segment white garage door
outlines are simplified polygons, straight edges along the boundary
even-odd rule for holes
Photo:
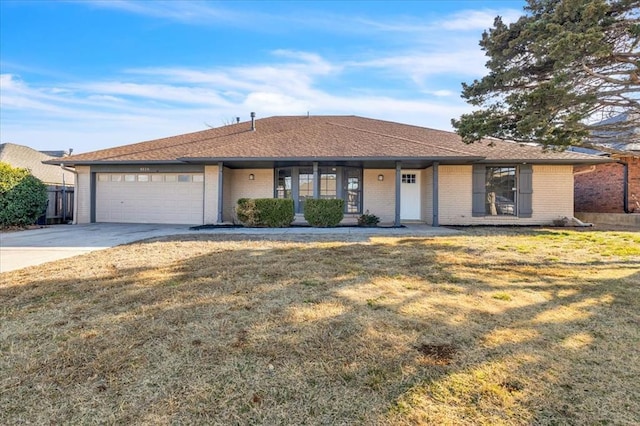
[[[198,224],[203,224],[204,177],[202,173],[155,173],[151,174],[113,173],[98,173],[96,185],[96,222],[137,223]]]

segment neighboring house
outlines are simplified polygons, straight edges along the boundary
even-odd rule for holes
[[[466,146],[455,133],[354,116],[293,116],[259,119],[192,133],[66,157],[64,163],[75,168],[77,175],[77,223],[112,222],[205,224],[227,223],[234,221],[234,208],[239,198],[293,198],[297,215],[302,214],[305,200],[311,198],[340,198],[345,200],[345,218],[353,218],[367,211],[380,217],[382,222],[399,224],[404,221],[419,221],[434,225],[528,225],[549,224],[560,218],[573,216],[573,169],[575,165],[608,163],[610,159],[577,153],[545,151],[538,147],[490,139]]]
[[[73,189],[75,181],[75,177],[73,172],[64,170],[58,165],[45,164],[42,162],[57,159],[57,156],[49,155],[26,146],[9,143],[0,144],[0,162],[4,162],[9,164],[14,167],[28,169],[36,177],[48,186],[49,200],[46,215],[48,222],[62,222],[73,219]]]
[[[637,138],[640,133],[640,114],[622,114],[602,123],[607,123],[624,121],[630,124],[625,131],[617,132],[608,132],[611,140],[594,144],[593,149],[574,148],[574,152],[582,152],[610,158],[616,162],[586,166],[575,166],[575,203],[574,208],[576,212],[595,213],[640,213],[640,143]]]
[[[629,145],[627,150],[618,150],[608,149],[604,151],[592,151],[594,154],[610,158],[616,162],[587,166],[575,166],[575,201],[574,208],[576,212],[603,213],[640,213],[640,144]]]

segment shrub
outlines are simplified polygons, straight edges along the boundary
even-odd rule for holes
[[[246,226],[250,226],[252,227],[257,226],[258,221],[258,217],[256,208],[255,204],[255,200],[247,198],[242,198],[237,200],[236,215],[239,221]]]
[[[47,188],[40,180],[35,177],[26,169],[15,168],[6,163],[0,162],[0,226],[4,227],[13,226],[27,226],[35,223],[38,218],[45,212],[47,204]]]
[[[288,227],[293,221],[295,216],[293,199],[251,199],[243,198],[238,200],[237,204],[236,213],[239,221],[246,226],[255,227],[263,226],[266,227]]]
[[[341,222],[344,216],[344,200],[340,199],[306,199],[304,207],[304,218],[311,226],[318,227],[335,227]]]
[[[379,217],[375,215],[369,213],[368,209],[365,213],[358,217],[358,226],[369,227],[375,227],[380,221]]]

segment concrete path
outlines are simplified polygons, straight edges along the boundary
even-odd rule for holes
[[[187,225],[114,224],[113,224],[99,224],[75,225],[57,225],[44,228],[5,233],[0,233],[0,273],[14,270],[84,254],[93,251],[151,238],[184,234],[196,235],[200,234],[273,236],[282,235],[328,235],[351,238],[360,236],[366,238],[373,236],[430,236],[455,234],[459,231],[443,228],[434,228],[420,224],[410,225],[403,228],[364,228],[350,227],[328,228],[295,227],[287,228],[209,228],[191,231]]]

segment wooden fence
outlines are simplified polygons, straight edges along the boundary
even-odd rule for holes
[[[54,185],[48,186],[48,202],[46,214],[46,223],[50,224],[67,223],[73,220],[74,214],[74,187],[70,186]]]

